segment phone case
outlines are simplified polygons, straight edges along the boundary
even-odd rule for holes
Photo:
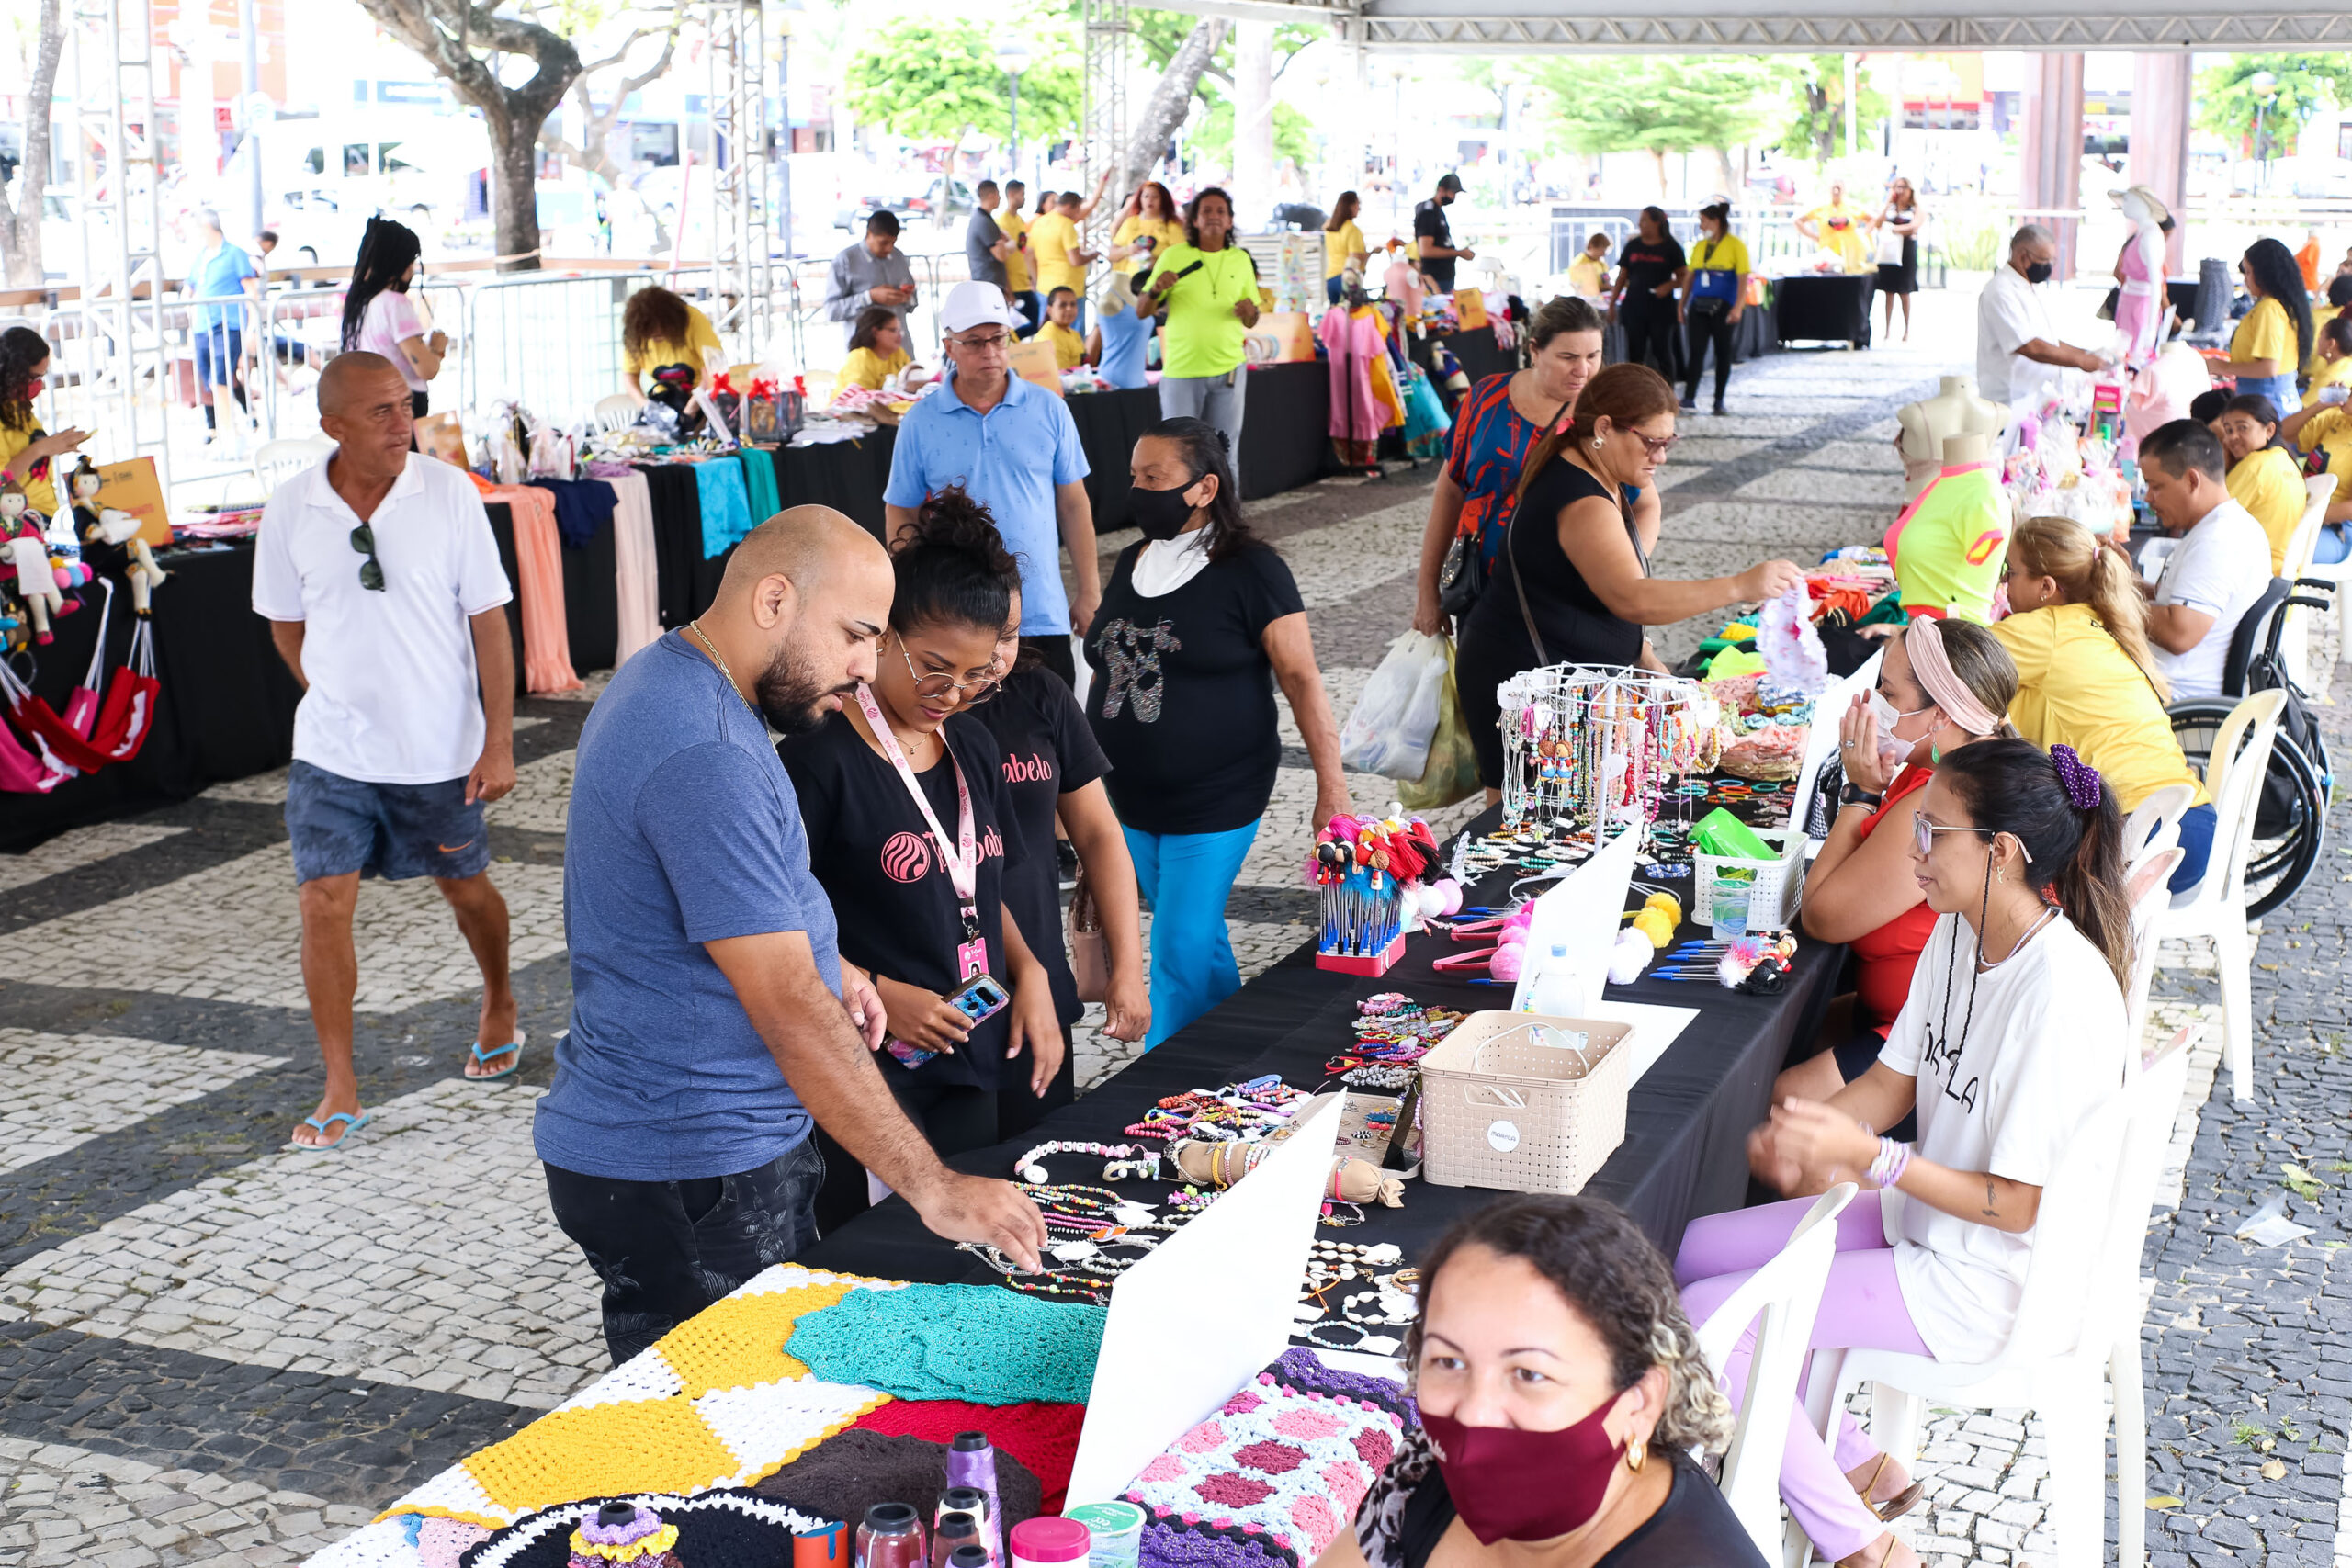
[[[973,976],[946,997],[946,1001],[976,1023],[994,1015],[1009,1006],[1010,996],[1001,984],[989,976],[984,974]]]

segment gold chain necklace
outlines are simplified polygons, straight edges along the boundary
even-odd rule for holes
[[[699,625],[697,617],[689,623],[689,628],[702,643],[719,670],[730,689],[747,707],[756,715],[758,710],[749,698],[744,698],[725,659]]]

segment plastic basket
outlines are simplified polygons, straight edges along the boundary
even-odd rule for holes
[[[1704,928],[1712,919],[1713,885],[1718,869],[1728,867],[1753,867],[1757,874],[1749,902],[1748,930],[1792,927],[1801,900],[1808,839],[1801,829],[1758,831],[1758,838],[1781,844],[1781,855],[1772,860],[1716,856],[1694,850],[1693,901],[1688,913],[1690,922]]]
[[[1624,1045],[1633,1027],[1624,1023],[1489,1010],[1472,1013],[1420,1062],[1423,1177],[1434,1184],[1531,1192],[1577,1193],[1623,1139],[1632,1053]],[[1530,1024],[1587,1034],[1585,1052],[1536,1043]]]

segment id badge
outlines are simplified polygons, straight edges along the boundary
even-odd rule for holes
[[[967,980],[988,972],[987,946],[984,937],[958,944],[958,973],[960,980]]]

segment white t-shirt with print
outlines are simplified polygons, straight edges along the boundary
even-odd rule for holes
[[[309,685],[297,709],[293,757],[337,775],[375,784],[423,784],[465,778],[481,754],[486,728],[479,692],[470,616],[505,604],[513,594],[480,493],[463,469],[412,452],[401,473],[369,521],[386,587],[370,591],[359,581],[364,557],[349,541],[359,518],[329,483],[326,460],[280,485],[265,508],[255,544],[252,604],[265,619],[305,624],[300,662]]]
[[[2094,945],[2063,915],[2054,919],[2004,964],[1971,980],[1976,947],[1974,931],[1956,914],[1939,919],[1879,1060],[1893,1070],[1917,1078],[1917,1156],[1960,1172],[1984,1172],[2039,1188],[2050,1182],[2090,1114],[2122,1087],[2127,1050],[2125,1008],[2114,974]],[[2014,1321],[2033,1240],[2032,1232],[2010,1233],[1942,1213],[1905,1194],[1900,1202],[1894,1260],[1905,1303],[1922,1339],[1941,1361],[1979,1362],[1999,1352]]]
[[[2183,604],[2215,617],[2200,641],[2185,653],[2173,654],[2158,647],[2153,651],[2175,701],[2222,694],[2231,643],[2245,615],[2271,581],[2269,540],[2261,525],[2235,500],[2224,500],[2187,533],[2169,554],[2153,597],[2158,605]]]
[[[413,391],[426,391],[428,384],[399,344],[411,338],[428,337],[430,332],[418,307],[405,292],[386,288],[368,300],[356,341],[356,349],[383,355],[399,370]]]

